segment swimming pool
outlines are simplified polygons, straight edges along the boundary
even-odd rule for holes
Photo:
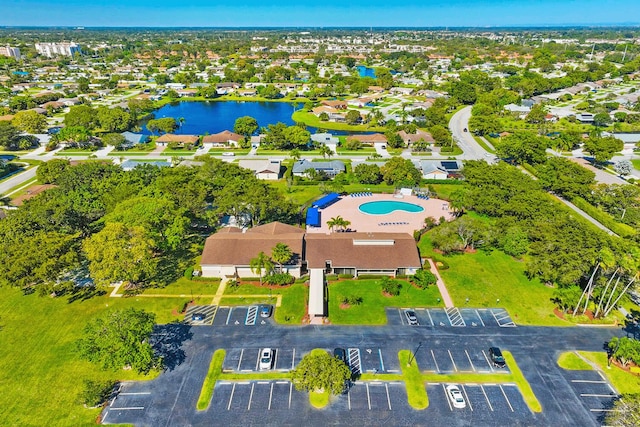
[[[396,201],[389,201],[386,200],[382,201],[375,201],[364,203],[359,206],[359,210],[365,214],[376,215],[386,215],[396,211],[403,211],[411,213],[416,213],[424,211],[424,208],[418,205],[411,203]]]

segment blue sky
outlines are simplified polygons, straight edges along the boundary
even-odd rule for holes
[[[198,26],[213,27],[264,26],[310,26],[314,27],[355,26],[472,26],[476,27],[495,26],[621,24],[638,24],[640,20],[640,1],[636,0],[377,0],[235,0],[42,0],[0,0],[0,25],[7,26]]]

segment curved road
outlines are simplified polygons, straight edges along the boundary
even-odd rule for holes
[[[13,188],[18,186],[23,183],[35,177],[36,173],[37,166],[18,174],[0,183],[0,194],[4,194]]]
[[[483,148],[473,137],[470,132],[464,132],[464,128],[468,128],[468,123],[471,116],[471,106],[467,106],[455,113],[452,117],[449,123],[449,128],[455,141],[464,152],[462,155],[458,156],[459,159],[464,160],[473,160],[493,158],[494,156]]]

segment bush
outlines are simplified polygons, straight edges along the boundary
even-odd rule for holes
[[[194,267],[190,267],[186,269],[184,273],[184,277],[190,279],[193,277]]]
[[[636,235],[636,230],[629,225],[617,222],[612,216],[595,207],[582,198],[576,196],[571,201],[579,208],[595,219],[610,230],[622,237],[631,237]]]
[[[339,277],[338,275],[334,274],[328,274],[330,275],[326,275],[326,277],[325,277],[327,281],[334,281],[338,279]]]
[[[117,383],[114,381],[103,381],[105,382],[90,380],[84,380],[84,388],[81,395],[82,403],[88,407],[95,407],[100,406],[108,400]]]
[[[417,286],[422,289],[427,289],[431,285],[435,284],[437,280],[436,276],[429,271],[430,270],[418,269],[412,279],[412,282]]]
[[[358,305],[362,304],[363,300],[363,298],[358,296],[354,296],[352,295],[350,296],[343,296],[341,300],[342,305],[343,304],[354,305]]]
[[[352,279],[353,277],[353,275],[351,274],[340,274],[339,273],[338,278],[343,279]]]
[[[369,274],[368,275],[364,274],[362,275],[360,275],[356,278],[359,280],[365,280],[376,279],[380,279],[381,277],[381,275]],[[384,277],[388,279],[390,277],[385,276]]]
[[[400,292],[402,286],[400,282],[393,280],[388,277],[382,277],[381,283],[382,291],[387,294],[394,296],[399,296]]]
[[[269,275],[264,278],[264,283],[281,286],[292,284],[295,280],[293,276],[288,273],[275,273],[270,275]]]

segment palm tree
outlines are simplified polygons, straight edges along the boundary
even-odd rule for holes
[[[180,117],[178,120],[179,127],[181,128],[184,123],[185,123],[186,119],[184,117]]]
[[[292,149],[290,152],[290,156],[294,161],[294,162],[300,159],[301,155],[299,149]]]
[[[351,223],[350,221],[346,220],[340,216],[336,216],[338,217],[333,217],[328,221],[327,222],[328,227],[332,232],[334,228],[342,229],[343,230],[347,228]]]
[[[260,285],[262,285],[263,270],[267,274],[273,271],[273,264],[271,260],[265,253],[261,251],[256,257],[250,260],[250,268],[253,273],[258,273],[260,278]]]
[[[274,261],[279,265],[279,272],[282,273],[282,268],[283,264],[285,264],[290,261],[293,256],[291,249],[286,244],[282,243],[277,243],[272,250],[271,256]]]
[[[319,147],[319,151],[323,158],[329,157],[330,158],[333,154],[333,152],[327,145],[323,144]]]

